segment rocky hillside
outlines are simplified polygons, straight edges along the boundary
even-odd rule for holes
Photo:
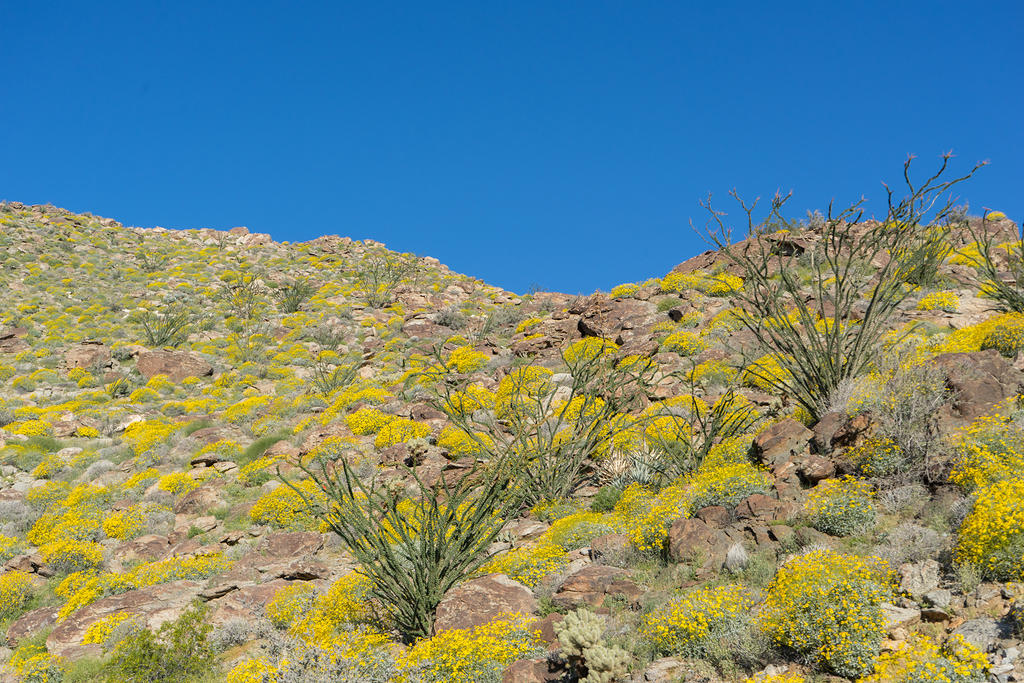
[[[770,245],[769,286],[788,273],[821,317],[801,321],[798,311],[751,322],[759,284],[727,253],[713,250],[682,263],[665,276],[581,298],[543,292],[521,296],[450,271],[439,262],[336,236],[284,244],[251,232],[125,228],[114,220],[14,202],[0,204],[0,613],[3,681],[772,681],[1024,681],[1024,477],[1024,313],[1000,311],[985,280],[976,235],[998,235],[994,264],[1008,287],[1020,258],[1018,228],[999,213],[972,219],[945,235],[932,272],[885,271],[897,250],[873,249],[855,302],[825,301],[820,252],[828,234],[819,219],[781,227],[742,244]],[[896,304],[886,313],[868,358],[816,401],[807,399],[796,350],[765,344],[779,328],[826,342],[867,329],[878,320],[869,291],[896,272]],[[873,235],[880,225],[861,222],[850,234]]]

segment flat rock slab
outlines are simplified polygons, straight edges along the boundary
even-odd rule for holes
[[[536,614],[538,607],[538,602],[528,588],[503,574],[490,574],[465,582],[457,586],[447,593],[437,608],[435,626],[435,631],[470,628],[484,624],[503,613]]]
[[[201,377],[213,375],[213,368],[207,362],[187,352],[155,350],[157,351],[146,351],[139,354],[137,362],[137,369],[147,380],[158,374],[166,375],[169,381],[178,383],[188,377]]]

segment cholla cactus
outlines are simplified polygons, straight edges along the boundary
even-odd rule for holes
[[[606,645],[602,638],[604,627],[604,618],[583,608],[567,614],[562,621],[555,625],[555,630],[564,654],[569,658],[570,664],[578,670],[586,669],[588,675],[580,679],[581,683],[610,683],[620,679],[626,675],[630,659],[629,653],[619,647]]]
[[[583,609],[579,609],[566,615],[564,619],[555,625],[555,631],[563,651],[568,657],[584,657],[587,650],[601,643],[604,624],[603,618],[595,613]]]
[[[624,678],[627,673],[630,659],[629,653],[620,647],[598,644],[588,649],[585,654],[586,666],[588,670],[588,676],[582,679],[580,683],[609,683]]]

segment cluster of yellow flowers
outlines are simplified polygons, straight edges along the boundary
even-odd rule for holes
[[[613,354],[618,350],[618,345],[610,340],[597,337],[586,337],[575,342],[565,349],[563,353],[563,358],[568,365],[572,366],[582,363],[589,363],[601,357]]]
[[[550,379],[554,374],[552,370],[542,367],[532,365],[514,369],[502,378],[495,393],[494,402],[494,408],[496,416],[503,419],[517,412],[533,408],[537,405],[538,398],[547,392],[550,387]]]
[[[940,291],[931,293],[921,298],[917,305],[917,310],[942,310],[948,312],[956,312],[959,308],[960,303],[959,298],[954,292],[948,291]]]
[[[564,568],[568,563],[566,552],[562,547],[549,543],[541,543],[531,548],[512,550],[495,557],[482,566],[479,571],[483,573],[502,573],[528,586],[534,587],[545,577]]]
[[[69,574],[53,591],[66,602],[58,612],[58,621],[62,621],[75,611],[105,596],[181,579],[200,579],[209,577],[229,569],[232,563],[220,553],[186,557],[174,557],[163,560],[142,564],[130,571],[123,573],[80,571]]]
[[[296,530],[327,530],[323,520],[313,515],[308,506],[299,494],[289,486],[283,484],[259,498],[250,510],[249,515],[253,523],[269,525],[278,528]],[[324,493],[312,479],[306,479],[295,483],[296,487],[312,501],[326,507],[327,499]]]
[[[104,517],[101,528],[108,538],[126,540],[136,537],[144,530],[146,521],[146,508],[136,505],[124,510],[114,512]]]
[[[982,417],[971,424],[955,438],[956,458],[950,479],[969,492],[996,482],[1012,478],[1024,478],[1024,429],[1012,416],[1012,400],[999,406],[992,415]]]
[[[687,514],[701,508],[713,505],[721,505],[727,507],[733,507],[752,494],[764,492],[771,487],[771,480],[767,472],[746,461],[740,461],[709,467],[705,465],[696,472],[686,476],[683,481],[688,490],[688,499],[686,505]],[[721,453],[717,453],[716,457],[723,457]]]
[[[822,481],[809,493],[803,511],[813,527],[823,532],[838,536],[847,536],[865,529],[874,522],[876,512],[874,500],[875,494],[869,484],[849,475]]]
[[[663,278],[660,285],[661,290],[667,292],[680,292],[690,289],[697,290],[711,296],[726,296],[743,288],[743,281],[740,277],[726,273],[710,274],[700,271],[695,271],[691,273],[682,273],[676,272],[670,273]]]
[[[481,369],[487,364],[488,358],[487,354],[477,351],[470,346],[462,346],[452,351],[447,358],[446,365],[448,369],[464,374],[471,373]]]
[[[786,672],[787,673],[761,675],[745,679],[743,683],[806,683],[805,677],[798,674]]]
[[[612,288],[609,295],[613,298],[624,298],[634,295],[641,287],[635,283],[623,283]]]
[[[382,449],[400,443],[407,442],[414,439],[427,437],[431,432],[430,425],[403,418],[396,418],[385,424],[377,434],[374,442],[375,448]]]
[[[519,615],[502,615],[488,623],[471,629],[454,629],[441,632],[429,639],[423,640],[398,657],[397,663],[401,672],[398,680],[403,682],[421,681],[435,683],[475,683],[482,680],[496,679],[504,668],[513,662],[542,650],[539,635],[528,628],[530,618]]]
[[[984,653],[966,641],[958,634],[952,636],[941,647],[924,635],[916,634],[901,644],[898,649],[881,654],[876,660],[874,673],[860,679],[857,683],[983,683],[988,680],[988,660]]]
[[[698,334],[685,330],[677,330],[665,338],[660,344],[663,350],[675,352],[684,356],[691,356],[699,354],[706,348],[706,343]]]
[[[778,357],[771,354],[766,354],[756,360],[743,370],[741,377],[743,384],[751,387],[769,391],[775,390],[778,385],[788,380],[790,376],[788,371],[780,363]]]
[[[19,571],[12,571],[0,575],[0,620],[4,620],[18,614],[29,600],[33,591],[32,579],[29,574]]]
[[[863,474],[869,476],[888,476],[896,473],[904,462],[903,453],[899,446],[889,437],[876,436],[867,439],[846,451],[845,455],[857,468]]]
[[[973,506],[961,525],[956,553],[958,562],[973,564],[981,568],[985,575],[998,579],[1013,580],[1024,580],[1024,506],[1020,505],[1024,497],[1024,477],[1016,477],[991,484],[981,489]]]
[[[740,585],[731,584],[717,587],[706,587],[675,599],[663,606],[656,608],[644,621],[639,630],[640,634],[659,654],[698,657],[706,653],[709,648],[728,636],[736,634],[746,623],[754,600],[749,590]]]
[[[397,419],[396,416],[385,413],[375,408],[366,407],[358,410],[352,413],[345,418],[347,424],[354,434],[361,435],[375,434],[391,421]]]
[[[106,617],[102,618],[95,621],[87,627],[83,635],[83,644],[104,644],[119,625],[126,621],[133,619],[134,615],[127,613],[116,613]]]
[[[478,456],[493,449],[493,442],[490,436],[483,432],[476,432],[472,435],[461,429],[452,425],[448,425],[442,431],[437,440],[437,445],[455,457],[470,456]]]
[[[885,619],[880,605],[893,594],[893,577],[879,558],[860,558],[825,549],[814,551],[792,559],[782,566],[769,586],[759,617],[760,627],[774,642],[824,664],[840,675],[851,677],[871,672],[883,636]]]

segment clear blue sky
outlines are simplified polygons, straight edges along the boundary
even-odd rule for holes
[[[792,213],[880,194],[880,180],[898,181],[903,159],[912,152],[929,171],[943,150],[955,150],[960,171],[981,158],[993,162],[960,192],[975,211],[994,206],[1020,221],[1024,213],[1024,5],[1020,0],[981,2],[556,2],[363,3],[191,2],[3,2],[0,48],[0,198],[62,206],[144,226],[229,228],[238,224],[293,242],[331,233],[381,240],[394,249],[438,257],[454,269],[522,293],[531,286],[581,293],[662,274],[705,246],[689,229],[689,219],[703,220],[697,201],[711,190],[722,200],[732,186],[749,195],[793,189]]]

